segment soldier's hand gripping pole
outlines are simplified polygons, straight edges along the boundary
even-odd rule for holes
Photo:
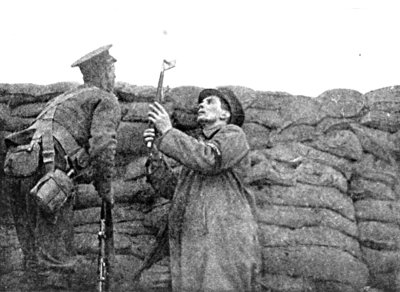
[[[162,104],[164,101],[163,82],[164,76],[164,72],[175,67],[176,62],[175,60],[171,61],[163,60],[162,67],[159,78],[156,95],[155,101],[156,101]],[[147,142],[147,147],[150,151],[151,150],[153,145],[152,141],[148,141],[150,142]],[[150,121],[149,123],[149,127],[151,126],[155,127],[153,125],[152,126]]]

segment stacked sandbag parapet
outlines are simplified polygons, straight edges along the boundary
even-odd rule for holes
[[[362,148],[357,138],[347,125],[356,121],[363,113],[365,109],[363,97],[360,93],[350,90],[333,90],[324,93],[317,98],[290,95],[285,93],[261,92],[247,110],[247,121],[266,127],[270,132],[266,147],[252,151],[253,167],[249,179],[258,199],[260,236],[262,247],[263,265],[262,286],[273,291],[359,291],[366,286],[368,279],[368,268],[364,261],[358,239],[358,229],[353,202],[348,193],[348,184],[352,176],[353,165],[362,158]]]
[[[399,120],[400,104],[400,87],[396,86],[371,91],[364,95],[366,104],[369,110],[361,119],[358,124],[351,125],[352,130],[357,136],[363,148],[363,159],[356,165],[350,185],[349,192],[353,199],[355,208],[358,225],[360,242],[364,259],[369,268],[370,276],[370,285],[386,291],[400,291],[400,210],[399,199],[400,193],[398,160],[400,151],[399,136],[400,124]]]
[[[270,131],[267,148],[253,151],[253,168],[248,182],[255,186],[259,202],[261,239],[263,245],[264,287],[277,291],[359,291],[366,285],[388,291],[399,291],[398,237],[398,164],[396,160],[399,152],[398,139],[398,87],[390,87],[368,93],[364,95],[352,90],[329,90],[315,98],[289,96],[283,93],[264,93],[251,107],[265,111],[249,111],[248,119],[264,126]]]

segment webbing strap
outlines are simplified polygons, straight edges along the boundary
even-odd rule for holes
[[[41,119],[36,121],[31,127],[36,129],[35,133],[33,137],[33,140],[37,139],[41,139],[42,143],[42,152],[43,162],[45,166],[47,172],[54,171],[55,165],[55,151],[53,137],[53,118],[57,107],[52,107],[47,111],[43,114]]]
[[[55,165],[55,154],[54,145],[51,133],[51,131],[45,131],[42,136],[42,152],[43,162],[45,166],[47,172],[54,171]]]
[[[50,101],[38,116],[36,117],[35,121],[42,119],[47,113],[49,111],[53,108],[55,108],[60,104],[66,100],[70,98],[76,94],[76,93],[75,89],[74,91],[57,96],[54,100]],[[88,88],[84,88],[80,89],[80,93],[84,93],[84,92],[93,90],[96,88],[94,87],[86,87]],[[53,115],[54,117],[54,112]]]
[[[75,139],[67,129],[63,126],[58,123],[54,123],[53,126],[53,135],[61,145],[65,152],[68,157],[73,158],[82,147],[77,143]]]

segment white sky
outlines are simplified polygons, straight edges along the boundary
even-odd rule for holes
[[[47,84],[63,81],[83,82],[79,69],[69,67],[73,62],[90,51],[107,44],[113,44],[110,52],[118,61],[116,65],[117,80],[137,85],[151,85],[156,86],[163,59],[176,59],[176,67],[165,74],[164,86],[174,87],[185,85],[212,87],[226,85],[237,85],[249,87],[256,90],[284,91],[294,94],[316,96],[328,89],[341,88],[355,89],[363,93],[386,86],[400,85],[400,43],[399,39],[400,19],[400,1],[378,0],[147,0],[111,0],[34,0],[0,0],[1,15],[0,20],[0,83],[24,83]]]

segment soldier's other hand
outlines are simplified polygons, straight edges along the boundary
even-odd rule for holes
[[[155,133],[155,129],[153,128],[150,128],[146,129],[143,133],[143,139],[145,144],[148,145],[148,143],[153,143],[156,134]]]
[[[168,130],[172,128],[172,123],[170,119],[169,115],[163,106],[157,102],[154,102],[156,103],[149,105],[150,109],[148,113],[148,119],[154,124],[157,129],[161,134],[165,134]]]

